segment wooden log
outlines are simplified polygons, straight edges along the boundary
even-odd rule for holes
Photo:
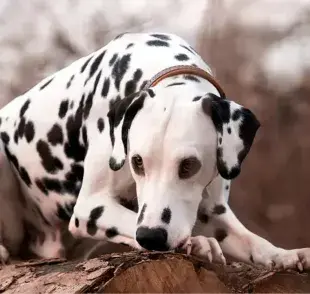
[[[310,292],[310,273],[299,273],[294,271],[278,272],[255,268],[251,266],[239,263],[224,266],[208,263],[195,258],[181,254],[171,253],[146,252],[142,253],[132,252],[107,254],[84,262],[57,260],[44,260],[5,266],[0,270],[0,292],[11,293],[116,293],[219,293],[245,292],[302,293]]]

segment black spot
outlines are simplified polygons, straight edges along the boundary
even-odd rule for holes
[[[84,119],[87,119],[89,115],[93,102],[93,94],[92,92],[88,94],[85,104],[84,111]]]
[[[227,191],[229,189],[229,185],[226,185],[225,188]]]
[[[0,127],[2,123],[2,118],[0,116]],[[16,123],[15,121],[14,125],[14,127]]]
[[[21,108],[20,111],[20,117],[24,116],[25,113],[29,107],[30,103],[30,102],[29,98],[28,101],[27,99]]]
[[[17,157],[9,151],[8,147],[5,144],[4,150],[7,157],[12,163],[18,172],[19,168],[19,163]]]
[[[34,127],[34,123],[32,121],[28,121],[25,126],[25,136],[28,143],[29,143],[33,140],[35,133]]]
[[[180,85],[185,85],[185,83],[183,82],[175,82],[173,83],[172,83],[166,86],[167,87],[175,86]]]
[[[226,207],[223,205],[216,205],[213,210],[213,214],[217,214],[218,215],[222,214],[226,212]]]
[[[58,202],[57,204],[57,212],[56,214],[59,219],[66,221],[66,222],[70,220],[71,216],[70,212],[64,207],[62,207]]]
[[[50,79],[40,87],[40,90],[42,90],[48,86],[53,80],[55,78],[52,78]]]
[[[94,84],[94,88],[93,89],[92,94],[95,95],[97,88],[101,75],[101,71],[100,70],[96,77]]]
[[[136,91],[136,87],[137,85],[134,80],[130,80],[126,83],[125,90],[125,97],[128,96]]]
[[[95,208],[90,212],[90,214],[89,219],[87,223],[87,233],[92,236],[95,235],[98,229],[96,222],[101,216],[104,210],[104,208],[103,206],[99,206]]]
[[[222,142],[222,137],[220,137],[219,139],[219,143],[221,146]]]
[[[126,84],[125,89],[125,96],[128,96],[136,92],[137,84],[141,78],[142,76],[142,71],[141,69],[137,69],[134,74],[133,77],[133,79],[128,81]]]
[[[123,56],[122,57],[122,58],[116,61],[112,70],[112,76],[114,79],[116,89],[119,90],[120,88],[120,84],[124,76],[128,69],[131,58],[131,54],[127,54]]]
[[[10,139],[9,135],[5,132],[1,132],[1,139],[4,144],[4,145],[8,145],[8,144],[10,140]]]
[[[88,138],[86,125],[85,124],[82,128],[82,134],[83,142],[87,150],[88,148]]]
[[[175,55],[175,58],[179,61],[185,61],[189,60],[189,58],[186,54],[182,53],[181,53],[177,55]]]
[[[116,227],[111,227],[113,228],[108,228],[105,233],[107,238],[112,238],[118,235],[119,233]]]
[[[66,88],[68,89],[70,87],[75,76],[74,73],[70,78],[68,82],[67,83]]]
[[[140,90],[143,90],[148,82],[146,79],[145,82],[144,80],[140,87]]]
[[[151,89],[147,89],[147,91],[151,98],[155,97],[155,92]]]
[[[184,75],[184,79],[200,83],[200,81],[196,76],[190,75]]]
[[[236,121],[239,120],[240,116],[241,118],[241,112],[238,108],[237,111],[236,109],[232,115],[232,120]]]
[[[115,62],[118,56],[119,55],[115,53],[112,57],[109,62],[109,65],[112,66]]]
[[[40,191],[44,193],[46,195],[48,195],[48,191],[45,187],[43,183],[40,179],[36,179],[35,182],[36,186],[38,187]]]
[[[36,147],[40,157],[41,157],[41,163],[43,167],[44,167],[46,171],[52,174],[55,174],[58,170],[62,170],[63,169],[63,165],[59,158],[52,156],[52,154],[49,146],[45,141],[41,140],[39,140]]]
[[[167,223],[165,224],[169,224],[171,220],[171,211],[169,207],[166,208],[165,207],[162,213],[161,218],[162,222]]]
[[[231,134],[231,128],[229,126],[227,129],[228,134]]]
[[[42,182],[44,186],[47,190],[52,191],[59,193],[61,193],[62,189],[62,186],[60,181],[56,179],[53,179],[45,177],[42,180]]]
[[[216,229],[214,235],[215,239],[219,242],[222,242],[227,236],[227,234],[225,230],[223,229]]]
[[[110,110],[122,100],[120,96],[121,95],[117,95],[115,99],[113,99],[109,100],[109,108]]]
[[[79,225],[79,219],[77,218],[75,218],[75,225],[78,229]]]
[[[142,222],[144,218],[144,214],[147,207],[147,206],[148,205],[144,204],[141,210],[139,217],[138,216],[137,223],[138,225]]]
[[[63,132],[61,126],[59,124],[55,123],[48,133],[47,136],[49,142],[54,146],[56,146],[58,144],[63,144],[64,137],[63,136]]]
[[[131,43],[127,45],[126,49],[128,49],[133,46],[135,45],[132,43]]]
[[[115,40],[119,39],[126,34],[127,34],[127,32],[123,32],[125,33],[122,33],[116,36],[114,39]]]
[[[103,118],[99,118],[97,122],[97,126],[100,133],[103,131],[104,127],[104,122]]]
[[[252,253],[249,258],[249,260],[253,263],[254,263],[254,259],[252,255]]]
[[[124,147],[124,151],[127,156],[127,149],[128,133],[134,118],[135,118],[136,114],[141,110],[144,104],[144,101],[146,97],[146,93],[144,92],[129,106],[125,114],[122,129],[122,140]]]
[[[60,118],[64,118],[65,117],[68,110],[69,101],[67,100],[63,100],[60,104],[59,110],[58,114]]]
[[[105,50],[99,54],[94,60],[94,61],[91,66],[90,69],[89,75],[87,79],[84,84],[85,86],[89,80],[90,80],[97,70],[106,52]]]
[[[196,55],[196,52],[192,49],[184,45],[180,45],[181,47],[185,49],[191,53]]]
[[[82,144],[81,144],[79,140],[81,127],[82,127],[83,109],[84,100],[85,96],[83,95],[81,99],[78,107],[75,114],[68,117],[67,124],[66,122],[67,135],[68,141],[65,143],[64,148],[66,156],[75,160],[76,162],[84,160],[86,152],[86,147]]]
[[[197,211],[197,216],[198,220],[205,224],[207,224],[209,220],[209,216],[208,215],[203,208],[199,206],[198,213]]]
[[[71,110],[74,106],[74,102],[73,99],[70,103],[70,108]]]
[[[24,117],[22,117],[17,128],[17,132],[20,139],[21,138],[24,136],[26,121]]]
[[[110,80],[109,78],[105,78],[103,85],[103,87],[101,92],[101,96],[103,97],[107,97],[109,91],[110,85]]]
[[[165,41],[159,40],[149,40],[151,41],[147,41],[146,44],[149,46],[164,47],[169,47],[169,43]]]
[[[29,188],[31,185],[31,180],[28,173],[24,167],[20,167],[19,172],[21,178],[25,183]]]
[[[193,101],[198,101],[203,97],[201,96],[198,96],[194,97],[192,101],[195,102]]]
[[[93,56],[90,56],[86,61],[81,68],[81,73],[84,72],[84,71],[91,60]]]
[[[168,35],[160,34],[151,34],[151,36],[159,39],[165,41],[171,40],[171,39]]]
[[[77,197],[79,193],[84,174],[84,169],[82,165],[78,164],[71,164],[71,170],[65,174],[65,181],[62,182],[63,186],[63,189],[68,193],[73,195]]]

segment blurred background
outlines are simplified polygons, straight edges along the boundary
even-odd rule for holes
[[[237,216],[247,227],[278,245],[285,247],[293,247],[310,246],[310,235],[308,226],[310,222],[310,135],[308,131],[310,121],[310,0],[155,0],[16,0],[0,0],[0,107],[32,87],[44,77],[68,65],[73,61],[103,46],[118,34],[127,31],[135,32],[150,31],[175,33],[186,39],[203,57],[212,67],[229,98],[251,109],[258,117],[262,125],[259,131],[252,149],[245,163],[240,177],[233,182],[230,204]]]

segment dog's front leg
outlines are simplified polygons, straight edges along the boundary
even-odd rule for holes
[[[229,189],[229,183],[218,176],[207,190],[201,203],[198,213],[198,222],[195,229],[198,233],[206,235],[211,234],[216,238],[225,254],[230,256],[237,260],[258,265],[262,265],[266,267],[285,268],[298,268],[301,270],[309,265],[309,253],[308,249],[303,249],[287,250],[275,246],[263,238],[249,231],[236,217],[228,205],[226,200]]]
[[[123,191],[125,191],[134,183],[127,162],[120,171],[113,171],[109,165],[109,138],[98,138],[95,146],[90,145],[85,159],[83,183],[69,224],[69,229],[74,237],[83,237],[101,240],[108,240],[115,243],[123,243],[139,249],[135,240],[136,220],[136,213],[122,206],[117,200],[117,196],[121,195]],[[102,150],[97,148],[97,146],[107,146],[106,154],[102,154]]]

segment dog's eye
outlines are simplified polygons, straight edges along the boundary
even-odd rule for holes
[[[134,155],[132,158],[132,165],[134,170],[136,174],[140,175],[144,175],[144,169],[142,157],[139,155]]]
[[[191,177],[197,173],[201,167],[201,162],[195,157],[191,157],[183,159],[181,162],[180,162],[178,174],[180,179],[187,179]]]

